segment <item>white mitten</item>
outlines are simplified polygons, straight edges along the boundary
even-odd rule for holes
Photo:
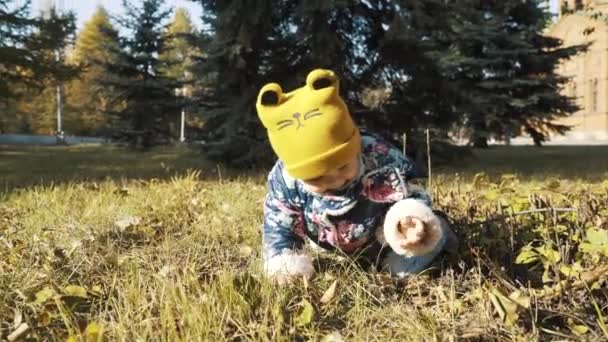
[[[265,263],[264,268],[266,275],[281,284],[289,283],[295,279],[304,277],[310,279],[315,272],[311,256],[300,254],[295,251],[285,249],[281,254],[271,257]]]
[[[420,201],[413,199],[405,199],[394,204],[388,211],[385,218],[383,230],[384,239],[395,252],[400,255],[409,256],[424,255],[432,251],[442,236],[443,232],[439,220],[430,207]]]

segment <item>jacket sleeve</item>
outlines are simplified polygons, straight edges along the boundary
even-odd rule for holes
[[[430,207],[432,204],[431,198],[422,186],[416,184],[415,179],[420,178],[420,174],[417,169],[413,161],[406,156],[398,149],[385,140],[376,136],[372,136],[366,141],[365,152],[368,158],[373,160],[372,164],[376,166],[376,171],[370,174],[364,184],[364,190],[369,185],[368,198],[382,202],[393,203],[406,199],[412,199],[420,201]]]
[[[375,148],[376,151],[380,151],[378,158],[382,158],[381,164],[389,168],[387,177],[392,189],[400,194],[390,207],[385,218],[382,236],[377,237],[380,242],[387,242],[395,253],[409,257],[428,254],[438,246],[444,244],[445,236],[441,223],[432,210],[432,199],[422,186],[417,185],[414,180],[420,177],[413,162],[398,149],[386,142],[379,140],[378,144],[384,145]],[[419,218],[427,225],[427,237],[424,242],[413,246],[405,247],[402,243],[406,236],[399,227],[400,220],[407,216]]]
[[[282,170],[277,167],[271,172],[268,182],[268,193],[265,200],[264,211],[263,246],[264,269],[265,273],[281,282],[291,278],[300,276],[311,277],[315,271],[311,257],[302,252],[305,235],[305,225],[303,209],[297,202],[295,188],[288,187],[282,176]]]
[[[288,188],[282,177],[280,168],[274,168],[268,178],[268,190],[264,204],[264,217],[263,236],[264,254],[265,258],[270,258],[277,255],[282,254],[284,250],[288,250],[293,251],[302,249],[305,235],[304,232],[305,227],[304,216],[302,208],[297,204],[293,194],[293,190]]]

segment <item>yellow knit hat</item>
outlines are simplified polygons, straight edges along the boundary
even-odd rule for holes
[[[259,92],[256,105],[258,116],[267,130],[273,150],[283,162],[288,173],[294,178],[306,180],[321,176],[352,161],[360,151],[361,141],[359,130],[355,125],[345,104],[339,95],[339,81],[333,71],[317,68],[308,74],[305,85],[289,93],[283,93],[281,86],[275,83],[266,84]]]

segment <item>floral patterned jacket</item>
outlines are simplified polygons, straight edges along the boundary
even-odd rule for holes
[[[291,251],[302,249],[306,237],[310,238],[314,243],[328,250],[339,250],[350,255],[361,253],[365,250],[378,250],[378,243],[375,236],[376,230],[381,227],[386,213],[393,203],[406,198],[416,198],[431,206],[431,198],[422,190],[417,190],[409,181],[417,176],[413,163],[396,148],[378,136],[362,131],[362,152],[360,156],[359,175],[342,189],[333,192],[331,196],[317,194],[305,190],[302,183],[288,175],[279,159],[268,176],[268,192],[265,199],[263,237],[265,260],[281,254],[286,250]]]

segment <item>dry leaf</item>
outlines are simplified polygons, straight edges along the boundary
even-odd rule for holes
[[[498,289],[491,285],[487,283],[486,287],[488,290],[488,294],[491,301],[497,313],[507,326],[512,326],[516,323],[519,318],[519,313],[524,307],[513,300],[507,297],[501,293]],[[517,294],[515,295],[511,295],[524,303],[526,302],[526,298],[522,295]]]
[[[585,325],[578,325],[573,322],[572,319],[568,319],[567,321],[567,325],[569,328],[575,335],[580,336],[586,334],[589,330],[589,328]]]
[[[314,309],[312,305],[305,299],[303,299],[300,304],[302,307],[302,309],[300,313],[295,319],[294,323],[298,326],[304,326],[310,324],[312,321],[314,313]]]
[[[85,330],[86,341],[89,342],[98,342],[102,341],[103,329],[103,327],[99,324],[94,322],[90,322],[92,323],[89,323]]]
[[[325,292],[321,298],[320,301],[321,303],[326,304],[328,303],[334,298],[336,290],[337,284],[337,280],[334,280],[334,281],[331,285]]]
[[[64,290],[65,294],[70,296],[83,298],[87,298],[87,292],[85,288],[80,286],[74,285],[68,285]]]
[[[19,309],[15,309],[14,312],[14,318],[13,325],[14,329],[17,329],[20,325],[21,324],[23,319],[23,315],[21,311]]]
[[[126,217],[116,221],[115,223],[119,229],[123,231],[128,228],[134,226],[138,225],[141,221],[142,220],[138,217],[134,216],[130,216]]]
[[[43,304],[48,300],[54,296],[56,295],[56,293],[52,288],[46,287],[40,291],[35,294],[35,298],[36,298],[34,302],[36,304]]]
[[[522,291],[518,290],[509,295],[509,299],[510,299],[527,310],[530,306],[531,302],[530,296],[525,295]]]
[[[321,342],[343,342],[344,340],[340,333],[336,332],[334,332],[325,336],[321,339]]]
[[[249,247],[251,246],[244,245],[240,247],[238,252],[241,257],[246,258],[251,256],[254,252],[253,248]]]

